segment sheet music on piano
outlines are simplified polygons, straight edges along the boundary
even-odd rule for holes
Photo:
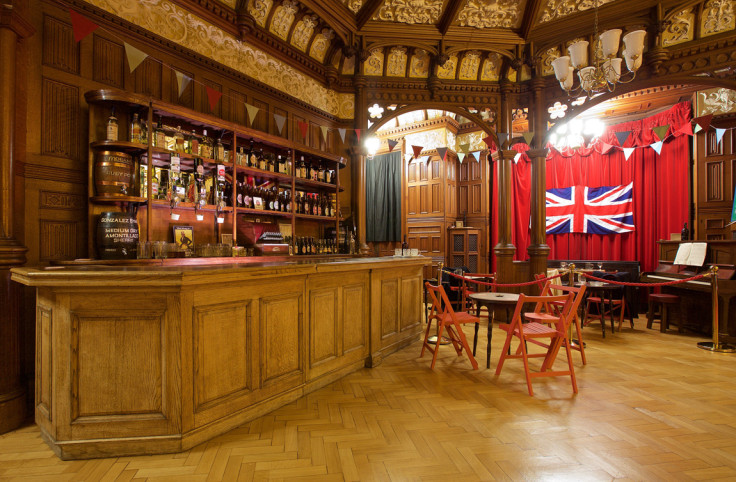
[[[676,254],[675,259],[673,264],[677,265],[694,266],[702,266],[705,260],[707,248],[707,243],[703,242],[695,242],[691,243],[681,243]]]

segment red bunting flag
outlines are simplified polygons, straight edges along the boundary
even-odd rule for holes
[[[91,21],[85,17],[71,9],[69,9],[74,37],[76,42],[79,42],[99,27]]]
[[[486,137],[482,139],[486,144],[491,151],[497,150],[495,144],[493,137],[489,136]]]
[[[298,128],[299,128],[302,139],[306,139],[308,130],[308,123],[304,121],[298,121]]]
[[[677,133],[680,133],[686,135],[692,136],[693,134],[693,129],[691,121],[686,121],[677,131]]]
[[[418,158],[424,148],[422,147],[424,146],[417,146],[411,145],[414,155],[415,158]]]
[[[208,99],[211,112],[214,111],[216,106],[223,94],[219,91],[208,86],[205,86]]]
[[[446,158],[447,151],[448,151],[447,147],[437,147],[436,149],[438,154],[442,161],[444,161]]]
[[[358,142],[360,141],[361,129],[355,129],[356,138]]]
[[[395,148],[399,141],[388,139],[387,140],[389,151],[390,153]]]
[[[693,119],[700,128],[700,130],[707,130],[711,123],[713,116],[712,114],[704,116],[703,116]]]
[[[610,144],[605,142],[601,142],[601,154],[607,154],[614,146]]]

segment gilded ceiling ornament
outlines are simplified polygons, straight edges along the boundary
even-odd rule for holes
[[[459,80],[477,80],[478,70],[480,63],[480,53],[476,51],[470,51],[472,52],[467,52],[460,64],[459,77],[458,75]]]
[[[483,62],[481,73],[481,81],[499,81],[499,76],[501,64],[501,60],[500,55],[496,53],[493,53],[486,58]]]
[[[542,55],[541,62],[542,76],[552,75],[554,72],[552,65],[552,61],[553,61],[561,56],[559,47],[553,47],[545,51]]]
[[[466,133],[458,135],[455,140],[455,145],[458,146],[465,144],[469,144],[469,152],[487,149],[487,147],[482,140],[486,135],[481,131],[476,132]],[[456,151],[459,151],[459,148],[456,148]]]
[[[138,0],[134,2],[127,0],[86,0],[90,3],[112,14],[184,47],[244,74],[325,112],[343,119],[352,119],[354,115],[354,93],[339,93],[325,87],[319,82],[305,75],[290,65],[264,52],[205,21],[177,5],[171,0]]]
[[[383,70],[384,56],[382,48],[377,48],[370,51],[370,57],[366,61],[364,65],[364,71],[365,75],[383,76]]]
[[[698,92],[697,97],[697,116],[712,114],[724,114],[736,112],[736,91],[724,88],[717,88]]]
[[[342,0],[342,3],[346,5],[350,10],[357,14],[360,9],[362,6],[363,0]]]
[[[695,15],[691,7],[681,11],[670,18],[671,22],[664,32],[662,34],[662,42],[663,46],[673,45],[693,40],[694,36],[694,31],[693,27],[695,20]]]
[[[457,18],[458,25],[480,28],[502,27],[509,28],[517,27],[521,17],[519,12],[523,11],[523,1],[515,0],[467,0],[466,4],[460,11]]]
[[[442,8],[443,0],[386,0],[372,20],[376,20],[391,21],[412,24],[433,24],[437,22],[440,16]]]
[[[248,11],[253,18],[260,27],[265,27],[265,23],[267,19],[268,14],[270,11],[273,3],[272,0],[251,0],[248,4]]]
[[[437,76],[442,79],[454,79],[457,65],[457,57],[453,54],[444,64],[438,67]]]
[[[437,129],[433,130],[405,135],[405,145],[416,145],[423,146],[423,150],[425,151],[448,145],[446,139],[446,129]]]
[[[390,51],[387,62],[387,76],[398,76],[402,77],[405,76],[407,58],[406,49],[402,47],[393,47]]]
[[[416,78],[424,78],[428,77],[429,70],[430,58],[428,52],[422,49],[417,49],[411,59],[409,76]]]
[[[729,30],[733,30],[736,26],[735,21],[733,5],[733,0],[710,0],[703,6],[702,21],[702,25],[701,29],[703,37]]]
[[[540,23],[546,22],[567,16],[571,14],[595,8],[595,0],[547,0],[545,7],[542,10],[540,17]],[[615,0],[597,0],[600,7]]]
[[[295,26],[291,39],[291,44],[300,50],[305,51],[309,41],[317,24],[317,17],[308,15],[302,18]]]
[[[275,9],[271,22],[270,31],[285,41],[288,36],[289,30],[294,21],[298,8],[299,3],[295,0],[285,0],[282,4]]]
[[[323,61],[332,40],[335,34],[333,30],[328,28],[324,28],[320,33],[316,35],[311,48],[310,52],[310,56],[316,59],[316,60]]]

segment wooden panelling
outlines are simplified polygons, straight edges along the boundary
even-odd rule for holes
[[[247,113],[245,104],[246,102],[246,95],[234,90],[229,91],[229,96],[223,100],[229,103],[229,120],[242,125],[248,125]]]
[[[723,200],[723,184],[724,180],[723,175],[723,171],[724,163],[721,161],[716,161],[712,162],[706,162],[706,202],[721,201]]]
[[[72,386],[72,420],[84,417],[99,416],[131,416],[155,413],[163,416],[162,396],[163,392],[163,369],[165,353],[163,334],[163,311],[126,310],[124,315],[116,311],[96,310],[92,311],[73,311],[71,316],[72,342],[71,376]],[[124,364],[119,360],[127,360]]]
[[[93,37],[93,76],[94,80],[117,88],[123,88],[125,63],[124,58],[124,47],[120,44],[103,37],[96,34]]]
[[[79,103],[79,89],[74,86],[44,78],[42,83],[43,85],[41,135],[41,154],[63,157],[70,159],[79,159],[79,134],[81,122]]]
[[[221,97],[212,109],[210,106],[209,95],[208,97],[206,86],[217,91],[222,92],[222,84],[204,78],[202,85],[198,85],[200,90],[199,94],[200,102],[199,111],[208,114],[214,115],[218,117],[222,117],[222,109],[223,103],[227,101]]]
[[[393,335],[399,331],[399,280],[395,278],[391,279],[381,280],[381,337],[387,337]]]
[[[194,372],[193,388],[196,413],[210,404],[229,395],[238,395],[253,389],[250,364],[252,342],[250,338],[250,317],[248,313],[249,304],[245,302],[229,303],[195,306],[192,315],[193,326]]]
[[[73,221],[47,220],[43,219],[39,221],[39,248],[40,246],[39,259],[43,261],[74,259],[78,254],[78,223]]]
[[[36,407],[47,421],[52,421],[53,391],[53,377],[52,354],[53,332],[52,309],[44,306],[39,305],[36,312],[36,379],[35,390],[36,388],[35,401]]]
[[[483,190],[481,184],[475,184],[470,186],[469,199],[467,210],[468,215],[477,214],[482,214],[483,210]]]
[[[309,129],[307,129],[306,134],[306,138],[303,136],[299,127],[300,122],[306,122],[305,118],[297,115],[293,115],[292,120],[291,130],[292,134],[291,137],[296,141],[304,144],[309,146]],[[286,125],[285,129],[288,127]]]
[[[285,118],[283,129],[280,132],[273,116],[268,116],[269,126],[269,132],[282,137],[287,138],[289,131],[289,120],[288,111],[284,110],[277,107],[273,107],[274,115],[279,115]]]
[[[260,360],[262,385],[273,383],[282,377],[303,372],[301,361],[302,346],[300,342],[301,336],[301,316],[300,305],[303,299],[299,295],[262,298],[260,305],[261,321],[260,329],[261,335],[261,349]]]
[[[712,129],[708,129],[705,133],[705,156],[716,156],[723,155],[724,151],[723,147],[723,143],[719,143],[717,137],[716,131]]]
[[[365,284],[360,284],[356,285],[347,285],[343,287],[342,292],[343,348],[343,353],[348,353],[354,350],[366,347],[367,323],[365,317],[367,306],[367,288]]]
[[[416,277],[401,278],[401,306],[400,329],[402,331],[414,326],[419,323],[422,300],[419,298],[422,292],[421,285],[421,279]]]
[[[253,128],[266,132],[270,132],[268,131],[269,125],[268,118],[273,116],[270,116],[269,105],[268,103],[258,99],[253,99],[252,104],[259,109],[259,110],[255,117],[255,122],[251,123]],[[288,133],[288,115],[286,123],[285,121],[284,133]],[[277,132],[277,129],[273,131],[273,132]]]
[[[328,360],[336,358],[339,354],[338,339],[341,335],[339,328],[338,297],[338,287],[310,290],[309,301],[310,350],[310,367],[317,365]]]
[[[87,203],[83,196],[70,193],[60,192],[41,190],[39,193],[39,207],[43,209],[81,210],[87,208]]]
[[[42,60],[43,64],[52,67],[75,74],[79,73],[80,64],[79,45],[74,39],[72,27],[69,24],[49,15],[44,15],[43,22],[43,51]]]
[[[161,99],[162,73],[162,63],[149,57],[140,64],[133,73],[134,85],[134,92],[159,99]]]
[[[195,83],[191,80],[184,89],[180,96],[179,93],[179,85],[175,73],[171,72],[169,87],[170,93],[170,102],[192,109],[194,108],[194,89]],[[192,79],[194,78],[194,74],[191,73],[176,67],[176,71],[182,73],[183,75]]]
[[[442,184],[436,183],[431,185],[431,189],[430,193],[431,199],[431,205],[430,212],[433,214],[437,214],[443,212],[444,208],[442,196]],[[451,201],[449,198],[448,200],[450,203]]]
[[[725,228],[726,224],[730,221],[736,183],[736,157],[732,153],[734,149],[732,130],[727,131],[720,143],[716,142],[716,134],[714,128],[704,132],[699,132],[694,137],[694,150],[696,154],[694,170],[694,183],[697,188],[693,196],[696,204],[696,213],[694,239],[706,239],[710,240],[731,239],[732,234],[729,228]],[[736,120],[722,121],[718,127],[733,129],[736,125]]]

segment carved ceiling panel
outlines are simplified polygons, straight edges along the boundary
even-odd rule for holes
[[[709,0],[704,4],[701,20],[701,35],[704,37],[717,34],[725,31],[732,30],[736,27],[735,22],[733,0]]]
[[[437,77],[441,79],[454,79],[457,65],[458,58],[454,55],[449,57],[449,60],[443,65],[438,67],[437,73]]]
[[[694,8],[689,8],[681,11],[670,18],[670,23],[662,34],[662,45],[667,46],[674,45],[692,40],[694,39],[695,16]]]
[[[466,0],[465,4],[458,13],[455,24],[464,27],[487,28],[517,28],[520,26],[523,14],[525,8],[526,0]]]
[[[375,20],[413,24],[435,24],[439,20],[442,10],[444,0],[385,0],[373,18]]]
[[[480,65],[480,58],[481,60],[480,52],[474,51],[470,51],[465,54],[460,64],[458,75],[458,80],[477,80],[478,76],[478,69]]]
[[[294,0],[285,0],[282,4],[275,9],[271,21],[269,31],[283,40],[286,40],[289,32],[299,8],[299,3]]]
[[[237,5],[237,0],[218,0],[219,2],[224,4],[231,8],[235,9]]]
[[[559,47],[553,47],[542,53],[541,58],[541,68],[543,76],[554,75],[554,70],[552,66],[552,61],[553,61],[561,56],[560,49]]]
[[[273,0],[251,0],[248,4],[248,12],[253,18],[260,27],[264,28],[270,11],[273,5]]]
[[[539,22],[542,23],[565,17],[569,15],[594,8],[597,1],[599,6],[616,1],[614,0],[546,0],[545,4],[540,13]]]
[[[407,53],[407,49],[402,47],[392,47],[388,54],[386,73],[387,76],[399,77],[403,77],[406,75]]]
[[[291,39],[291,44],[302,51],[306,51],[307,46],[317,24],[317,17],[312,15],[306,15],[295,24]]]
[[[351,56],[353,57],[345,58],[345,59],[343,63],[342,74],[345,75],[353,75],[355,71],[355,56]]]
[[[359,13],[358,12],[362,6],[363,2],[363,0],[341,0],[343,4],[347,6],[352,12],[357,13]]]
[[[498,81],[499,79],[502,62],[500,55],[496,53],[492,53],[483,61],[480,78],[481,81]]]
[[[427,78],[429,74],[430,57],[428,52],[421,49],[416,49],[412,57],[410,64],[409,77],[416,78]]]
[[[324,28],[319,34],[317,34],[312,44],[310,51],[310,56],[320,61],[324,61],[325,56],[329,47],[335,36],[335,32],[328,28]]]
[[[364,67],[364,71],[365,75],[378,76],[383,76],[384,54],[383,49],[379,48],[371,50],[371,54],[369,58],[365,61]]]

